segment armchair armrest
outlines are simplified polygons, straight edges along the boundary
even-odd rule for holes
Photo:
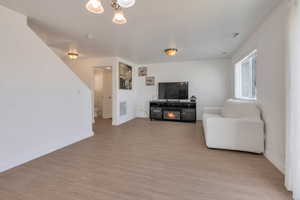
[[[222,110],[223,107],[204,107],[203,110],[204,113],[213,114],[221,114]]]
[[[220,118],[216,117],[214,118],[208,118],[206,124],[207,122],[206,129],[207,133],[205,134],[207,146],[213,148],[229,149],[234,150],[248,151],[251,152],[260,153],[264,152],[264,121],[260,120],[228,118]]]

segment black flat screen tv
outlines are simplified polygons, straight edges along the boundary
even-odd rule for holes
[[[159,83],[159,99],[179,99],[177,100],[187,99],[189,98],[188,91],[188,82],[167,82],[165,83]]]

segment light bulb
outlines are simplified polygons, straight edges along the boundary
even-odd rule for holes
[[[165,49],[165,52],[167,56],[175,56],[177,54],[178,50],[179,49],[173,48],[168,48],[170,49]]]
[[[67,53],[67,54],[69,58],[69,59],[74,60],[75,60],[79,57],[79,53],[78,53],[74,51],[74,52],[71,51]]]
[[[127,23],[127,20],[124,15],[122,10],[120,9],[116,9],[115,12],[114,16],[112,21],[117,24],[123,24]]]
[[[124,8],[128,8],[134,5],[135,4],[135,0],[117,0],[117,2],[120,6]]]
[[[86,5],[86,9],[91,12],[95,14],[100,14],[104,12],[104,8],[103,7],[100,0],[89,0]]]

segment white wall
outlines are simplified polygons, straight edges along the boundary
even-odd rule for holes
[[[94,73],[96,69],[97,66],[102,66],[102,63],[106,61],[104,59],[106,59],[107,60],[106,64],[109,64],[106,66],[111,66],[112,64],[112,59],[114,58],[103,58],[103,59],[97,58],[80,58],[80,56],[78,60],[71,60],[66,57],[62,59],[70,68],[86,85],[89,89],[90,88],[92,92],[95,88],[94,77]]]
[[[286,1],[283,1],[270,15],[264,22],[240,48],[233,57],[233,64],[248,54],[255,49],[258,49],[257,66],[257,100],[261,107],[266,125],[266,150],[265,155],[273,164],[283,172],[284,171],[285,155],[285,75],[286,71],[285,64],[285,36],[286,24],[287,8]]]
[[[77,77],[31,30],[27,25],[27,21],[26,17],[0,6],[0,25],[1,29],[0,46],[0,141],[0,172],[11,168],[48,153],[93,135],[92,129],[91,106],[91,95],[90,91]]]
[[[117,64],[120,62],[127,64],[131,66],[133,71],[132,70],[133,81],[132,86],[132,90],[120,90],[119,87],[119,67],[118,65],[116,66],[117,70],[118,71],[116,75],[117,81],[116,83],[117,87],[117,102],[118,110],[117,108],[118,113],[117,114],[119,117],[119,124],[121,124],[136,118],[136,110],[137,92],[138,84],[136,80],[137,74],[137,65],[129,61],[125,60],[121,58],[117,58]],[[123,116],[120,116],[120,103],[122,102],[126,102],[127,104],[127,114]]]
[[[92,113],[94,114],[94,103],[95,99],[94,94],[95,86],[94,73],[96,68],[98,67],[102,67],[113,66],[116,59],[117,58],[110,57],[106,57],[108,58],[81,58],[77,60],[71,60],[64,58],[63,59],[63,60],[70,68],[86,85],[91,90],[92,94],[91,104],[93,105],[91,109],[92,109]],[[116,118],[116,99],[115,93],[113,92],[112,98],[113,104],[112,108],[113,118],[112,122],[113,126],[118,124]],[[112,69],[113,73],[115,70],[113,67]]]
[[[126,122],[135,118],[136,114],[135,100],[136,94],[136,85],[135,81],[136,73],[136,67],[137,65],[131,62],[121,58],[117,57],[106,57],[102,58],[91,58],[83,59],[75,61],[67,61],[68,64],[73,71],[77,74],[80,79],[84,81],[89,88],[94,92],[94,71],[95,67],[101,67],[112,66],[112,73],[113,89],[112,93],[113,103],[113,107],[112,111],[113,119],[112,124],[116,126]],[[119,90],[119,80],[118,78],[119,74],[119,69],[118,62],[122,62],[129,65],[133,67],[133,90]],[[120,102],[124,102],[122,101],[126,101],[128,106],[127,111],[127,115],[123,116],[120,116]]]
[[[300,103],[299,105],[300,97],[300,59],[299,55],[300,51],[300,7],[299,0],[289,0],[289,11],[287,27],[287,64],[288,68],[287,73],[287,91],[286,89],[287,96],[287,131],[286,154],[285,183],[288,190],[292,191],[294,196],[293,196],[295,200],[299,200],[300,198],[300,150],[299,146],[300,142],[300,136],[299,132],[300,126]]]
[[[219,106],[223,105],[224,101],[232,95],[231,80],[231,59],[221,59],[219,60],[207,60],[191,62],[164,63],[144,65],[148,67],[148,76],[155,76],[155,86],[145,86],[145,77],[137,77],[137,117],[147,117],[149,113],[149,101],[154,100],[158,98],[158,82],[168,82],[189,81],[189,96],[196,96],[198,100],[197,107],[197,116],[198,120],[202,120],[202,111],[204,106]]]

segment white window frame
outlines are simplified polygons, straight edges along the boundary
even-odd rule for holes
[[[253,76],[255,77],[255,81],[250,82],[252,83],[251,88],[254,88],[255,97],[254,95],[254,97],[244,96],[243,97],[242,90],[242,73],[241,75],[242,70],[241,68],[243,63],[247,61],[249,61],[251,66],[253,66],[253,59],[251,58],[255,57],[256,64],[255,62],[256,68],[257,66],[257,50],[254,50],[247,56],[235,64],[234,84],[234,95],[236,99],[249,100],[255,101],[257,98],[256,79],[256,71],[255,69],[254,73],[252,68],[250,76],[252,81],[253,80]],[[252,91],[251,94],[253,91],[253,89],[250,91]]]

